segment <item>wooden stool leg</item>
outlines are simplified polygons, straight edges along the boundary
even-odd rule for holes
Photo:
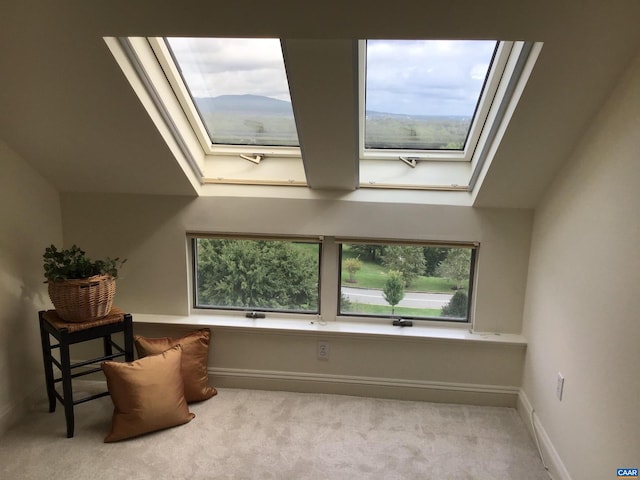
[[[63,399],[67,430],[67,438],[73,437],[74,433],[74,405],[72,387],[72,382],[70,360],[68,336],[67,332],[62,332],[60,343],[60,357],[62,368]]]
[[[43,357],[46,388],[49,404],[49,412],[54,412],[56,407],[55,387],[54,383],[53,368],[51,357],[51,347],[50,336],[44,325],[45,320],[43,319],[44,310],[39,313],[39,319],[41,340]]]
[[[107,335],[103,337],[103,348],[104,354],[105,356],[109,356],[113,354],[112,342],[112,338],[111,335]]]
[[[133,335],[132,314],[124,314],[124,327],[123,331],[124,339],[125,361],[130,362],[134,361],[134,342]]]

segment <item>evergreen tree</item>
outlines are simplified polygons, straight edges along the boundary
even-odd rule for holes
[[[278,241],[201,239],[198,242],[198,299],[200,305],[303,310],[317,310],[317,257],[295,248],[291,243]]]
[[[425,270],[424,275],[430,277],[436,276],[440,263],[446,258],[450,248],[432,247],[423,247],[423,253],[425,260]]]
[[[458,290],[452,297],[448,304],[442,307],[441,312],[441,316],[444,317],[467,318],[468,308],[468,297],[464,290]]]

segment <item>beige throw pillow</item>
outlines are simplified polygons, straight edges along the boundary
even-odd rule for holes
[[[134,339],[137,352],[139,357],[158,354],[176,345],[182,345],[182,373],[185,390],[185,397],[188,403],[206,400],[217,394],[216,389],[208,385],[208,361],[211,332],[209,328],[203,328],[178,338],[148,338],[136,335]]]
[[[132,362],[121,362],[107,361],[102,363],[102,369],[106,377],[108,387],[114,406],[111,429],[104,442],[113,442],[187,423],[196,416],[189,412],[184,394],[184,386],[181,371],[182,350],[180,346],[176,346],[158,355],[149,356]]]

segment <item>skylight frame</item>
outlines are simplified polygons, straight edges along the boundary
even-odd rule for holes
[[[360,160],[397,160],[401,157],[423,161],[466,162],[470,163],[480,139],[499,87],[515,42],[496,40],[497,47],[473,117],[472,123],[463,150],[443,150],[379,149],[365,148],[366,96],[366,65],[367,57],[366,46],[367,40],[358,40],[358,80],[359,110],[358,114],[359,130],[358,146]]]
[[[167,80],[171,86],[177,99],[181,106],[206,156],[216,156],[235,157],[260,155],[264,157],[295,158],[301,159],[301,148],[289,146],[245,145],[234,145],[213,143],[196,107],[189,90],[179,70],[169,47],[164,37],[146,37],[149,44],[166,76]]]
[[[362,95],[364,90],[358,88],[362,73],[363,54],[358,55],[359,40],[332,42],[332,59],[338,62],[341,84],[330,87],[333,78],[322,74],[323,70],[314,69],[314,56],[322,49],[319,41],[314,42],[280,39],[292,102],[297,105],[295,120],[301,147],[220,146],[211,144],[204,126],[200,125],[201,139],[197,137],[191,118],[196,124],[200,119],[185,86],[174,80],[182,78],[177,72],[168,50],[153,50],[151,43],[165,41],[160,37],[103,37],[111,52],[179,164],[196,189],[209,184],[289,186],[314,189],[335,188],[339,179],[330,175],[319,175],[326,160],[341,172],[340,187],[348,190],[367,189],[461,192],[474,194],[490,166],[543,45],[539,42],[516,41],[500,43],[511,47],[506,63],[492,101],[477,143],[468,162],[420,155],[403,162],[396,156],[384,158],[360,158],[358,150],[365,134],[357,131],[364,119]],[[329,142],[324,153],[323,135],[317,129],[316,118],[327,120],[334,110],[341,112],[338,130],[334,127],[331,135],[339,137],[341,149],[332,148]],[[321,92],[322,104],[308,96],[314,88],[326,89]],[[340,102],[332,102],[331,93],[338,87]],[[313,83],[317,74],[325,80]],[[267,161],[254,161],[257,154]],[[441,157],[451,152],[436,151]],[[322,115],[315,115],[314,109],[319,109]],[[215,191],[206,188],[207,195]],[[352,87],[345,86],[345,79]]]

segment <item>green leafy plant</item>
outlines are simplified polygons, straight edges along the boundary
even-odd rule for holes
[[[117,257],[113,259],[109,258],[93,261],[88,257],[84,251],[74,244],[71,248],[58,250],[54,245],[47,247],[43,256],[44,260],[44,274],[47,281],[53,282],[63,280],[88,278],[97,275],[109,275],[116,279],[118,275],[118,271],[127,260],[121,260]]]
[[[344,268],[348,271],[349,275],[348,282],[351,283],[356,283],[355,275],[362,267],[362,263],[359,259],[355,258],[349,258],[344,261]]]
[[[403,299],[405,294],[404,289],[405,282],[403,274],[399,271],[392,270],[388,272],[388,276],[383,289],[383,297],[392,308],[392,315],[395,315],[395,306]]]

